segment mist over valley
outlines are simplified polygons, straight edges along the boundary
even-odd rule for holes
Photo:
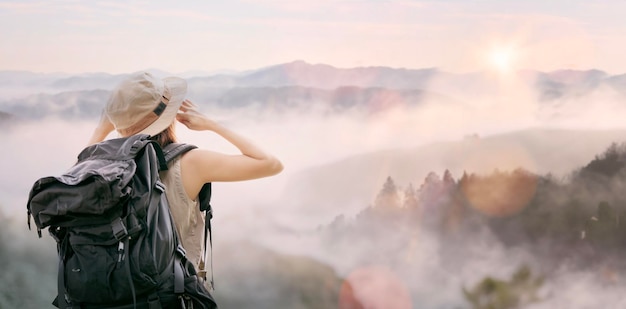
[[[203,112],[248,137],[284,161],[285,171],[275,177],[247,182],[213,184],[215,297],[224,308],[479,308],[506,298],[497,308],[624,308],[623,235],[626,200],[623,196],[626,129],[622,119],[626,109],[626,74],[612,75],[598,70],[522,71],[504,75],[495,72],[449,73],[435,68],[413,69],[382,67],[341,68],[298,61],[243,72],[188,76],[189,96]],[[38,308],[48,305],[56,292],[56,252],[51,237],[38,238],[25,225],[27,191],[37,178],[64,173],[87,142],[112,88],[128,74],[49,74],[1,71],[0,76],[0,138],[5,148],[0,166],[6,176],[0,179],[1,260],[13,271],[0,284],[8,287],[16,278],[30,275],[35,264],[41,281],[24,280],[16,289],[0,289],[0,307]],[[223,152],[237,151],[211,133],[190,131],[178,124],[176,133],[182,141]],[[38,295],[27,300],[12,296],[37,288]],[[167,76],[171,73],[151,69],[155,75]]]

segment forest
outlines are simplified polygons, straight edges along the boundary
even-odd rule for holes
[[[538,175],[521,168],[510,171],[495,170],[487,174],[465,173],[457,180],[446,169],[441,177],[435,172],[430,172],[419,187],[409,184],[405,187],[398,186],[391,175],[387,178],[373,203],[352,218],[340,214],[328,225],[319,227],[325,242],[335,248],[347,247],[363,250],[356,255],[364,258],[359,262],[384,264],[396,269],[411,269],[411,256],[415,254],[426,235],[436,238],[438,245],[437,259],[444,270],[461,271],[484,253],[472,242],[489,235],[508,252],[521,252],[526,258],[509,281],[486,276],[471,286],[460,287],[467,301],[475,308],[519,308],[527,302],[541,301],[537,294],[545,278],[562,271],[589,271],[596,275],[599,282],[609,285],[618,283],[626,274],[626,193],[626,144],[613,143],[593,160],[562,178],[557,178],[550,174]],[[376,245],[357,245],[369,243]]]

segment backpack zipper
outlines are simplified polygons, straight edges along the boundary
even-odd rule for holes
[[[124,260],[124,244],[121,240],[118,244],[118,263]]]

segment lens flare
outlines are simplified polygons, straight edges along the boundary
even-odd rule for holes
[[[537,184],[537,176],[530,172],[535,168],[534,161],[524,148],[514,143],[495,145],[483,145],[471,153],[466,164],[468,174],[474,172],[460,182],[461,190],[465,197],[472,207],[487,215],[500,217],[513,215],[525,208],[534,196]]]
[[[503,217],[512,215],[517,213],[527,206],[535,193],[537,182],[537,177],[529,173],[518,170],[511,173],[496,173],[486,176],[471,176],[461,183],[461,190],[472,207],[485,214],[496,217]]]
[[[405,284],[390,270],[381,266],[371,266],[367,267],[358,268],[348,275],[341,288],[339,298],[339,309],[355,309],[359,308],[378,309],[408,309],[412,308],[412,303],[409,291]]]

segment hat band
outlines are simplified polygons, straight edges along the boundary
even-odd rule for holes
[[[169,101],[165,96],[162,96],[163,100],[161,100],[157,106],[152,112],[148,114],[133,125],[127,128],[123,129],[118,129],[118,131],[121,135],[126,136],[139,132],[143,130],[156,121],[165,110]]]

